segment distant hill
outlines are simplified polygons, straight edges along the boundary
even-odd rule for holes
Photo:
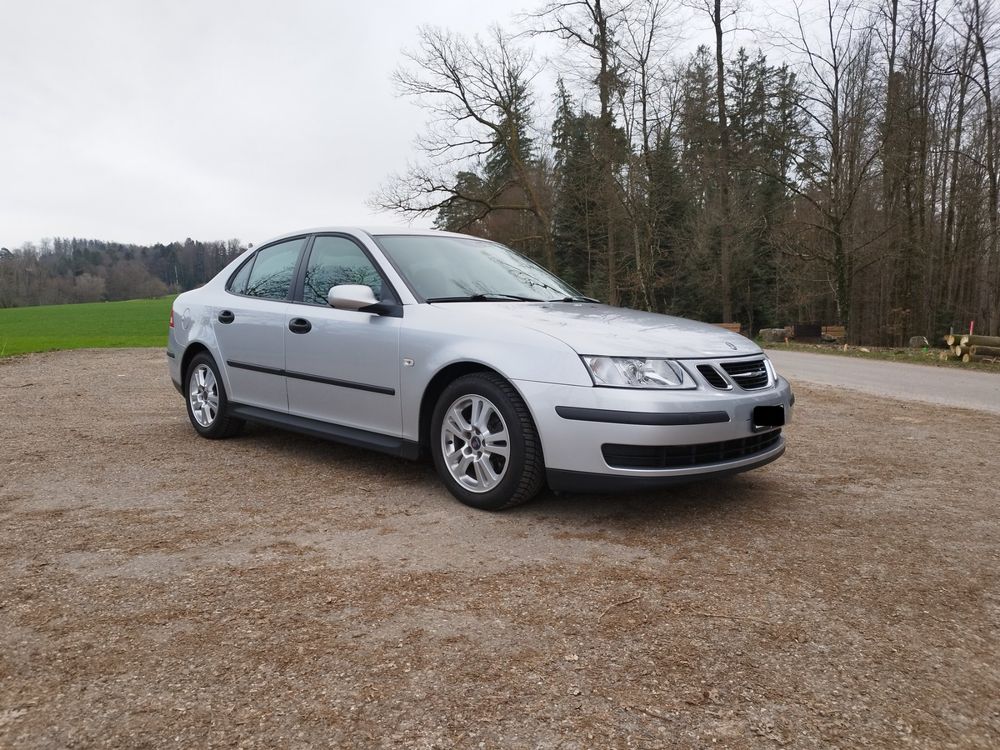
[[[167,244],[141,245],[75,238],[55,238],[26,244],[15,250],[0,248],[0,308],[55,304],[123,300],[161,296],[186,290],[205,283],[246,247],[237,240],[203,242],[190,239]]]

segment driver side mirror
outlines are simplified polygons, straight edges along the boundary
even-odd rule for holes
[[[326,299],[332,308],[348,310],[358,310],[379,303],[371,288],[365,285],[338,285],[331,288]]]
[[[336,309],[362,312],[391,317],[403,317],[402,306],[393,302],[378,302],[371,288],[365,285],[338,285],[331,288],[327,296],[328,305]]]

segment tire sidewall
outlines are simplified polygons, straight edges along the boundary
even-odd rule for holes
[[[525,440],[521,423],[507,394],[488,379],[474,375],[462,376],[446,387],[439,397],[432,416],[430,439],[430,449],[437,472],[451,493],[465,504],[478,509],[493,510],[504,508],[517,490],[526,463]],[[446,464],[441,444],[441,429],[446,412],[457,399],[470,395],[478,395],[489,399],[499,411],[505,423],[509,437],[510,454],[504,477],[496,487],[485,493],[470,492],[453,478]]]
[[[228,401],[224,385],[218,368],[213,357],[203,352],[194,356],[189,363],[184,378],[184,396],[187,413],[193,428],[202,436],[212,438],[221,436],[225,432],[226,422],[226,413],[228,409]],[[205,364],[211,369],[216,380],[219,394],[219,409],[215,419],[210,427],[202,427],[193,416],[190,400],[190,379],[199,364]]]

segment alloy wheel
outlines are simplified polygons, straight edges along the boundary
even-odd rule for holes
[[[510,458],[510,446],[507,426],[499,410],[489,399],[477,394],[470,394],[456,399],[446,411],[442,424],[440,438],[445,465],[453,479],[469,491],[477,493],[487,492],[496,487],[506,474]]]
[[[220,400],[218,384],[214,372],[207,364],[202,363],[196,366],[189,379],[189,401],[192,414],[196,422],[203,428],[210,428],[218,416]]]

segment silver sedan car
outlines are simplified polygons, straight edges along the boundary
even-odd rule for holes
[[[235,436],[247,421],[268,424],[412,459],[429,453],[444,484],[462,503],[497,511],[531,499],[546,484],[555,491],[586,492],[649,488],[746,471],[777,459],[786,449],[781,429],[789,420],[794,399],[789,386],[753,341],[719,327],[668,316],[603,305],[584,296],[525,257],[497,243],[458,234],[407,229],[328,228],[286,234],[242,254],[206,285],[177,297],[172,308],[167,356],[172,380],[185,399],[192,427],[204,438]]]

